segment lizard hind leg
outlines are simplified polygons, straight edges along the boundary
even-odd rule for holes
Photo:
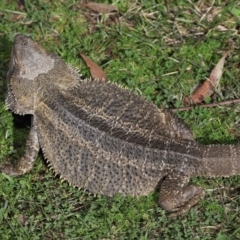
[[[192,206],[196,204],[201,200],[203,199],[205,195],[205,191],[200,186],[192,185],[188,185],[189,181],[189,176],[186,176],[179,173],[173,172],[166,177],[161,185],[161,187],[159,195],[159,203],[162,208],[171,212],[173,212],[169,214],[169,217],[174,217],[183,214],[189,210]]]

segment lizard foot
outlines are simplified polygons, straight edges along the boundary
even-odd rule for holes
[[[175,174],[167,176],[165,180],[162,184],[161,190],[159,196],[159,202],[161,207],[166,210],[170,211],[169,217],[174,217],[185,213],[186,212],[193,206],[203,199],[205,195],[205,191],[200,186],[192,185],[187,185],[189,181],[189,177],[178,174],[175,173]]]
[[[7,164],[3,165],[0,165],[0,172],[3,172],[9,176],[17,176],[22,174],[20,170],[13,165],[11,164]]]

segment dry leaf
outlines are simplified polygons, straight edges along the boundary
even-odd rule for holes
[[[106,4],[96,3],[87,3],[83,5],[88,8],[89,8],[89,9],[98,13],[106,14],[115,12],[119,12],[118,7],[117,7],[113,5]]]
[[[184,105],[196,104],[200,103],[205,99],[208,97],[210,97],[214,91],[214,89],[218,86],[222,75],[225,59],[229,52],[230,51],[228,51],[224,53],[224,54],[212,71],[208,79],[204,81],[204,82],[200,87],[196,89],[192,95],[188,96],[184,99]]]
[[[26,226],[28,223],[28,217],[22,214],[19,214],[17,218],[20,224],[24,226]]]
[[[85,55],[81,53],[79,53],[84,61],[85,61],[86,64],[90,70],[91,77],[94,79],[99,79],[105,81],[107,81],[107,78],[103,70],[95,63],[91,60]]]

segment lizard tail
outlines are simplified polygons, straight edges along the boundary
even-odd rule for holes
[[[197,175],[201,176],[218,177],[227,177],[229,176],[240,175],[240,144],[234,145],[224,145],[216,144],[218,145],[214,145],[202,146],[202,167],[197,171]]]

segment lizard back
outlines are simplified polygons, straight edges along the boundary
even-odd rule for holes
[[[113,84],[90,80],[80,82],[74,89],[51,91],[51,94],[44,94],[44,96],[50,96],[40,102],[36,109],[35,117],[39,134],[39,141],[45,156],[49,161],[55,171],[61,175],[61,177],[76,186],[87,189],[94,193],[99,193],[111,196],[117,193],[136,195],[145,195],[152,191],[158,183],[155,179],[162,179],[168,153],[169,147],[176,138],[177,132],[173,130],[166,129],[167,120],[163,112],[153,104],[147,101],[140,96],[133,94],[128,90]],[[163,124],[163,117],[165,117],[165,124]]]

